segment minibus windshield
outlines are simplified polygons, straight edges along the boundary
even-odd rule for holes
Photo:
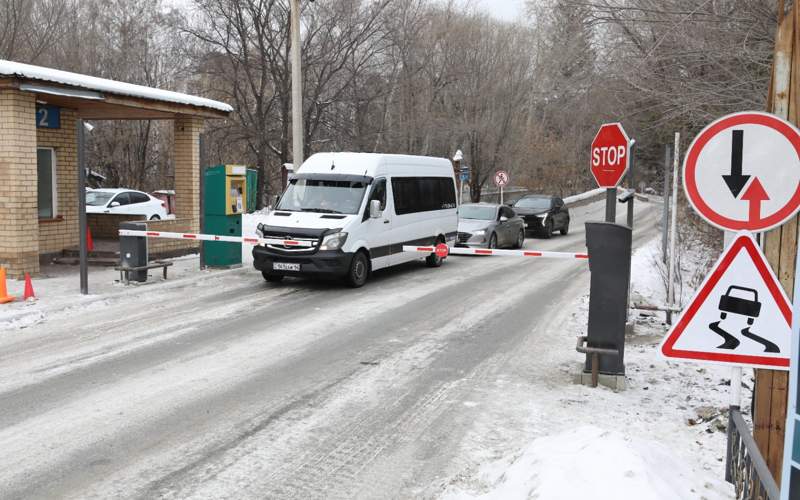
[[[278,205],[276,210],[316,212],[325,213],[357,214],[360,208],[368,182],[361,180],[341,180],[305,178],[299,178],[291,180]]]

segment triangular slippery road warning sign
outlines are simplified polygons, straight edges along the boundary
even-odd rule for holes
[[[741,232],[723,253],[661,344],[661,352],[666,358],[720,363],[735,366],[744,366],[788,370],[791,350],[791,306],[787,296],[751,233]]]

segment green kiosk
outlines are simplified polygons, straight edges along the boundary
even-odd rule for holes
[[[257,180],[257,171],[241,165],[218,165],[206,169],[204,175],[204,233],[225,236],[242,236],[242,214],[255,211],[255,188]],[[242,262],[242,243],[203,241],[204,258],[206,266],[228,268],[240,266]]]

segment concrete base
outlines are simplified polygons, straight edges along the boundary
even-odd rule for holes
[[[626,381],[624,375],[608,375],[600,373],[598,379],[598,384],[608,388],[616,392],[621,392],[626,390]],[[591,372],[585,372],[583,362],[578,367],[577,372],[574,378],[574,383],[587,386],[592,386],[592,377]]]

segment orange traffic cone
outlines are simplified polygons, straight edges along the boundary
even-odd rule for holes
[[[32,284],[32,281],[29,273],[25,272],[25,283],[23,296],[23,300],[36,299]]]
[[[92,237],[90,228],[88,226],[87,229],[87,248],[88,252],[90,252],[94,251],[94,245]]]
[[[4,268],[0,268],[0,304],[11,302],[15,300],[15,297],[8,295],[6,281],[6,272]]]

